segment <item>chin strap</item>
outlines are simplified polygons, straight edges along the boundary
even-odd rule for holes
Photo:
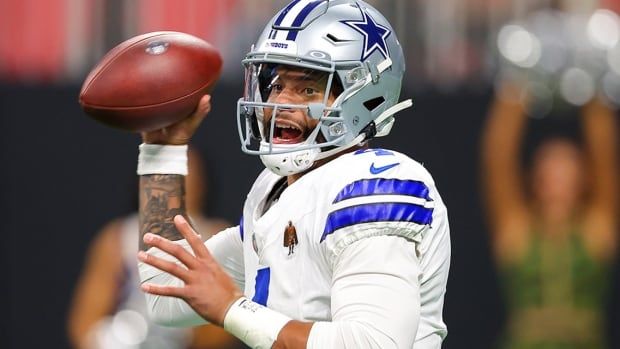
[[[412,99],[407,99],[389,108],[379,115],[374,121],[376,132],[375,137],[381,137],[386,136],[390,132],[393,125],[394,121],[393,115],[403,110],[412,106]],[[383,61],[376,65],[376,72],[373,74],[372,69],[371,70],[371,74],[376,75],[376,79],[379,80],[380,74],[392,66],[392,60],[388,57]]]
[[[346,150],[363,142],[366,137],[367,136],[363,133],[359,135],[346,145],[329,150],[325,151],[321,151],[316,157],[315,160],[320,160],[336,154],[345,150]]]
[[[376,126],[377,132],[375,137],[382,137],[388,135],[393,125],[395,120],[393,115],[403,110],[412,106],[413,104],[411,99],[407,99],[389,108],[379,115],[374,121]]]
[[[394,114],[412,106],[413,104],[411,99],[408,99],[397,104],[387,109],[376,118],[375,121],[377,132],[375,137],[382,137],[389,134],[395,120],[393,116]],[[362,133],[359,135],[346,145],[325,151],[322,151],[317,155],[316,160],[320,160],[328,157],[348,149],[361,143],[366,139],[366,133]]]

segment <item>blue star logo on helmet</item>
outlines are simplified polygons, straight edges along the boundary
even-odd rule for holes
[[[344,24],[364,35],[364,51],[362,52],[361,61],[365,61],[373,52],[377,50],[386,58],[389,56],[386,40],[391,33],[392,32],[388,28],[377,23],[366,11],[362,11],[363,16],[363,20],[345,20],[340,22]]]

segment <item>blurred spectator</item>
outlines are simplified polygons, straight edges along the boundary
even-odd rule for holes
[[[499,87],[491,107],[482,142],[483,185],[485,189],[488,218],[492,232],[492,246],[504,292],[507,315],[507,321],[501,348],[587,348],[592,349],[605,348],[605,306],[608,299],[610,269],[614,262],[617,245],[616,229],[617,225],[617,127],[613,111],[599,98],[592,99],[580,109],[580,119],[583,136],[583,146],[567,138],[555,137],[545,140],[534,152],[532,162],[528,169],[522,169],[520,164],[522,143],[527,119],[526,115],[532,103],[532,96],[523,96],[522,86],[506,83]]]
[[[185,32],[207,40],[220,49],[225,58],[238,40],[229,40],[230,31],[234,30],[235,20],[239,17],[237,0],[98,0],[0,0],[0,81],[21,82],[45,84],[76,82],[84,79],[84,75],[108,50],[131,37],[151,31],[170,30]],[[239,69],[239,58],[235,57],[235,68]]]
[[[5,0],[0,2],[0,81],[52,84],[80,82],[91,67],[110,49],[126,39],[149,31],[172,30],[187,32],[211,42],[221,51],[224,61],[223,80],[237,81],[243,72],[239,63],[249,49],[265,22],[272,16],[275,10],[283,7],[292,0],[135,0]],[[498,25],[509,19],[521,17],[529,8],[550,2],[551,0],[449,0],[436,1],[418,0],[367,0],[390,19],[397,33],[409,33],[400,37],[404,50],[415,63],[409,65],[408,73],[413,80],[409,82],[424,88],[439,87],[448,91],[464,86],[478,86],[489,82],[490,70],[488,53],[489,33],[494,33]],[[617,0],[600,0],[610,7],[618,9]],[[575,3],[595,3],[599,1],[571,1]]]
[[[150,349],[201,348],[244,348],[241,342],[228,334],[221,328],[211,325],[197,327],[190,332],[186,329],[166,328],[150,323],[147,313],[144,295],[139,288],[136,254],[138,250],[139,235],[138,218],[137,213],[112,221],[99,232],[91,246],[82,274],[78,282],[69,314],[68,329],[71,342],[76,349],[105,349],[146,348]],[[186,178],[186,195],[188,212],[199,232],[206,239],[229,226],[228,222],[218,219],[207,218],[202,215],[202,204],[206,192],[204,168],[197,151],[191,150],[189,160],[190,173]]]
[[[536,10],[501,27],[497,34],[497,52],[499,72],[503,79],[520,80],[523,87],[528,89],[530,103],[527,107],[528,114],[538,117],[544,117],[552,110],[562,107],[582,106],[598,95],[605,99],[605,102],[620,108],[620,17],[609,9],[595,8],[595,3],[569,1],[565,0],[551,0],[547,7]]]

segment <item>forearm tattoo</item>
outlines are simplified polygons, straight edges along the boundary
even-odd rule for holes
[[[150,247],[144,245],[142,237],[147,232],[153,233],[174,241],[182,239],[182,235],[178,232],[173,222],[174,215],[181,214],[187,218],[185,203],[185,177],[181,175],[142,175],[140,178],[140,206],[139,210],[140,216],[140,249],[144,251]]]

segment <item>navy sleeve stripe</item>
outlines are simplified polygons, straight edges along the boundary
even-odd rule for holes
[[[347,207],[333,212],[329,214],[325,228],[320,241],[322,242],[326,237],[335,231],[345,227],[363,223],[378,222],[412,222],[421,225],[426,225],[431,224],[433,209],[410,203],[373,203]]]
[[[373,179],[364,179],[356,181],[348,185],[342,190],[338,194],[333,202],[336,203],[348,199],[365,196],[376,195],[405,195],[412,196],[432,201],[429,195],[429,189],[423,182],[419,181],[379,178],[375,178]]]

